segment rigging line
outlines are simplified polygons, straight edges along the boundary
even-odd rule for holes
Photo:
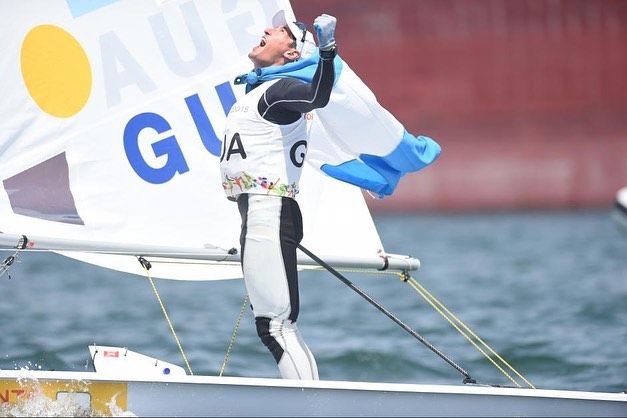
[[[451,317],[467,331],[496,357],[506,366],[512,371],[530,387],[535,389],[535,386],[531,383],[521,374],[503,358],[494,350],[482,339],[469,327],[449,310],[449,309],[414,278],[410,276],[410,279],[418,286],[436,303]]]
[[[246,295],[243,302],[235,325],[232,334],[225,356],[224,360],[219,373],[219,377],[222,377],[226,366],[230,356],[232,348],[235,342],[236,338],[240,325],[242,319],[245,311],[246,306],[248,303],[248,295]]]
[[[500,361],[512,371],[530,387],[535,389],[535,386],[531,383],[493,349],[470,328],[453,313],[449,309],[414,278],[409,275],[407,278],[401,277],[401,280],[408,282],[427,302],[431,304],[434,309],[438,312],[469,341],[490,361],[503,373],[512,381],[514,380],[497,365],[491,358],[472,342],[470,338],[466,336],[464,332],[459,329],[449,318],[451,318],[488,350]],[[446,314],[446,315],[437,308],[434,303],[438,305]],[[516,382],[514,382],[516,384],[520,387]]]
[[[415,331],[410,327],[404,323],[371,297],[332,267],[300,244],[296,246],[308,256],[323,267],[341,281],[389,318],[433,352],[464,376],[463,383],[476,383],[476,381],[470,376],[468,372],[444,354],[436,347]]]
[[[441,315],[445,319],[466,339],[503,374],[513,383],[518,387],[521,387],[521,385],[496,363],[493,359],[489,357],[485,351],[480,347],[463,331],[448,317],[442,312],[442,310],[426,297],[413,283],[408,283]]]
[[[18,257],[19,259],[20,251],[26,249],[29,243],[28,239],[26,235],[22,235],[22,236],[18,241],[13,254],[5,258],[0,265],[0,279],[5,273],[10,281],[12,277],[9,271],[11,267],[15,262],[19,262]]]
[[[152,266],[150,262],[143,257],[139,256],[138,260],[144,269],[146,273],[155,295],[163,313],[165,318],[174,337],[175,341],[182,356],[185,364],[190,374],[193,375],[193,372],[184,351],[179,339],[174,328],[174,326],[168,314],[151,275],[149,271]]]
[[[338,268],[337,271],[356,273],[391,275],[400,276],[402,281],[406,282],[410,280],[416,285],[420,287],[425,294],[422,294],[420,290],[412,286],[425,300],[463,336],[481,352],[488,360],[517,386],[522,387],[514,379],[505,372],[485,353],[478,347],[473,342],[470,338],[451,321],[450,317],[456,322],[489,351],[508,368],[512,371],[531,388],[535,389],[535,386],[531,383],[483,340],[469,327],[454,314],[440,301],[415,279],[407,274],[390,271],[373,271],[365,269],[349,268]],[[441,312],[431,301],[441,307],[446,313]],[[450,318],[445,315],[448,314]]]
[[[19,254],[19,250],[17,250],[11,255],[10,255],[4,259],[0,265],[0,278],[7,274],[8,279],[11,280],[12,278],[11,273],[9,273],[9,271],[14,262],[17,261]]]

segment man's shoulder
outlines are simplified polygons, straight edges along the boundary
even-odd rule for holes
[[[248,94],[256,90],[261,87],[261,90],[264,90],[264,93],[269,90],[280,91],[295,85],[300,85],[305,83],[305,82],[293,77],[282,77],[277,79],[261,82],[254,85],[247,89],[246,94]]]
[[[282,77],[272,85],[268,88],[284,88],[289,86],[296,85],[304,84],[305,82],[299,79],[292,77],[287,76],[289,77]]]

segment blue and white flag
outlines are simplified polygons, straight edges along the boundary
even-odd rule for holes
[[[315,111],[307,157],[307,162],[333,178],[358,186],[382,197],[392,195],[401,177],[407,173],[418,171],[435,161],[441,152],[441,148],[437,142],[426,136],[415,136],[408,132],[394,116],[379,104],[372,92],[338,55],[334,62],[336,75],[334,86],[328,106]],[[319,57],[317,51],[307,58],[281,66],[276,66],[258,69],[238,78],[236,82],[251,84],[263,81],[284,77],[293,77],[310,83],[317,68]]]

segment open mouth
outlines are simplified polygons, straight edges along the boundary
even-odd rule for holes
[[[262,37],[260,42],[259,45],[260,47],[264,47],[266,44],[266,42],[265,37]]]

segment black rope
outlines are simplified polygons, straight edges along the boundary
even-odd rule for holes
[[[399,319],[384,307],[332,267],[300,244],[297,247],[313,260],[340,280],[385,315],[441,358],[464,376],[463,384],[476,383],[475,379],[470,376],[468,372],[444,354],[437,348],[414,330]]]

